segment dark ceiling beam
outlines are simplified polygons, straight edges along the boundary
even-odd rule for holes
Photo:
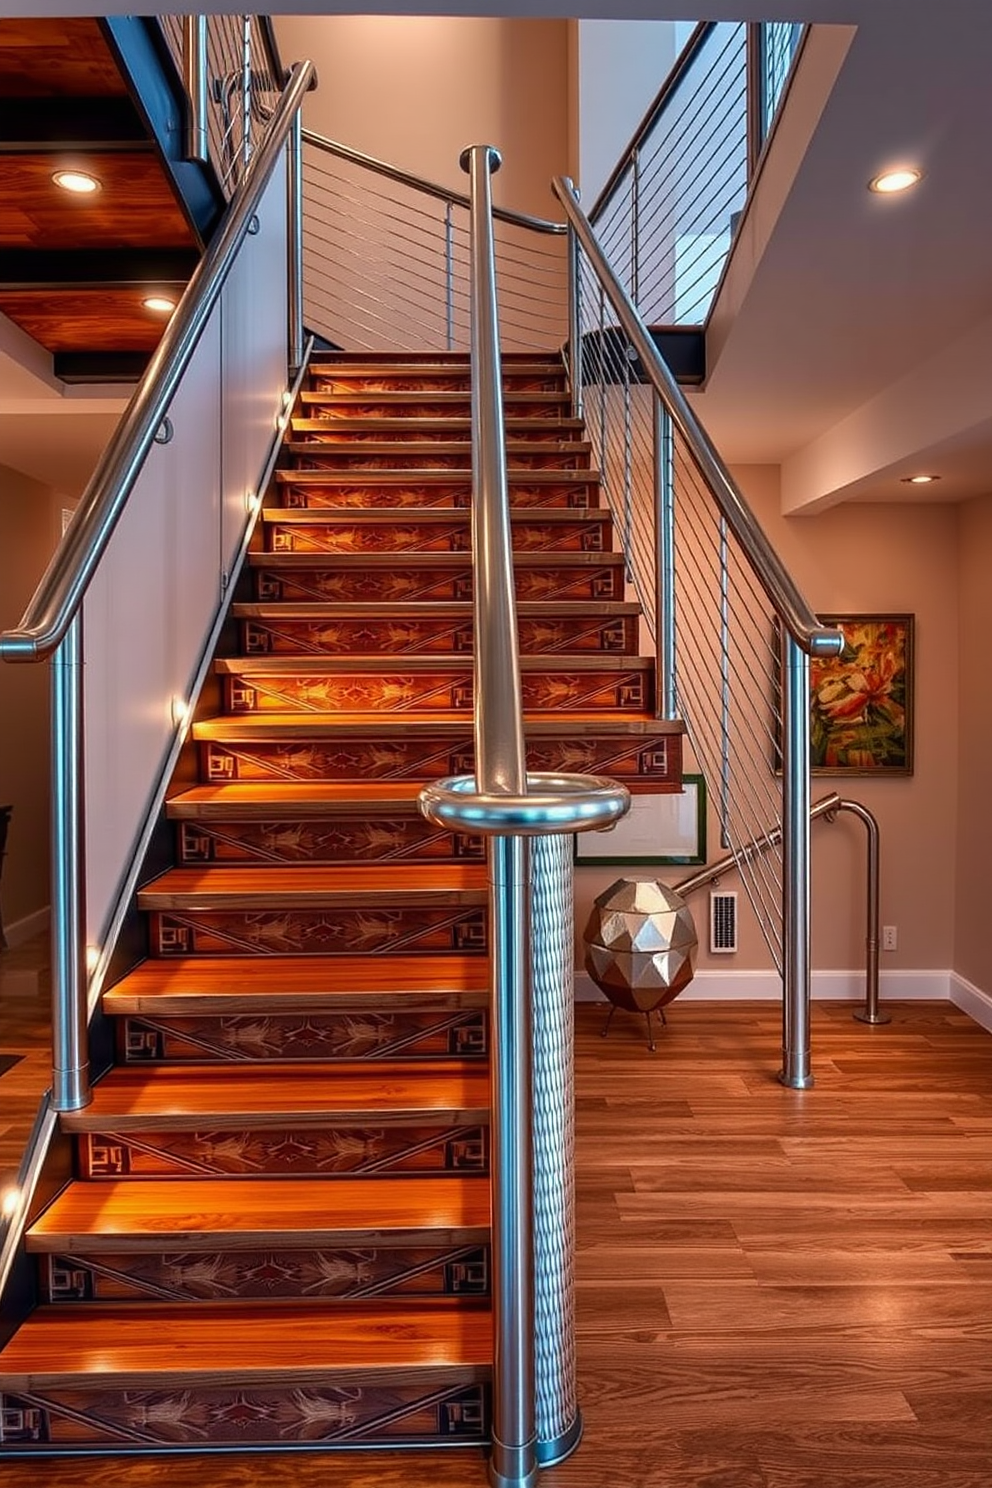
[[[0,286],[6,289],[69,288],[75,289],[138,286],[185,286],[197,266],[199,255],[195,249],[128,249],[106,250],[42,250],[0,249]]]
[[[117,352],[79,351],[55,353],[53,357],[53,369],[55,376],[65,383],[130,383],[138,381],[143,376],[151,356],[151,352]]]
[[[0,98],[0,154],[25,151],[70,154],[75,150],[108,152],[149,149],[151,141],[139,115],[129,97],[47,97]]]

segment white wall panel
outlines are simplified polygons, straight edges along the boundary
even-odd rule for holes
[[[259,232],[248,237],[228,280],[223,303],[222,354],[225,389],[222,430],[223,466],[223,552],[228,569],[242,537],[246,514],[245,493],[254,490],[275,432],[274,423],[287,382],[286,244],[287,240],[286,176],[284,159],[275,169],[258,212]]]
[[[175,433],[170,444],[153,446],[88,594],[84,608],[86,797],[87,921],[89,942],[96,943],[112,908],[173,736],[172,697],[186,697],[207,632],[216,612],[219,590],[220,463],[220,310],[211,318],[168,413]]]

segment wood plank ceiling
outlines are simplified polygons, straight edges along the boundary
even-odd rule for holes
[[[158,145],[151,121],[132,93],[109,24],[95,19],[4,19],[0,21],[0,310],[54,355],[56,375],[117,378],[136,375],[159,341],[167,316],[148,309],[142,302],[153,293],[177,301],[200,255],[202,239]],[[80,197],[57,187],[53,173],[69,168],[89,173],[101,184],[95,193]]]

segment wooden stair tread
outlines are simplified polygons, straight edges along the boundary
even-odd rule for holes
[[[266,621],[353,618],[366,620],[404,618],[473,619],[474,607],[470,601],[413,601],[390,602],[387,615],[382,601],[369,601],[234,603],[230,612],[234,618]],[[636,602],[591,600],[560,601],[553,606],[554,618],[610,618],[639,615],[640,607]],[[516,610],[519,619],[549,619],[549,605],[539,601],[517,601]]]
[[[343,352],[322,356],[318,352],[311,358],[310,370],[318,375],[332,375],[336,371],[348,376],[364,375],[419,376],[429,367],[429,363],[406,354],[380,353],[380,360],[375,360],[375,354]],[[518,360],[507,365],[504,357],[504,372],[508,371],[513,375],[566,375],[560,357],[540,358],[529,353],[517,354]],[[437,362],[437,371],[470,373],[470,355],[466,353],[447,353],[453,360]]]
[[[472,716],[456,717],[450,712],[426,712],[391,714],[384,712],[352,714],[335,713],[267,712],[215,717],[194,723],[193,736],[201,741],[335,738],[368,735],[370,729],[381,737],[428,735],[459,738],[472,732]],[[630,712],[620,717],[577,711],[524,714],[525,735],[532,738],[576,735],[601,736],[608,734],[683,735],[684,723]]]
[[[201,1065],[115,1066],[94,1085],[91,1104],[61,1117],[63,1128],[73,1132],[115,1133],[215,1129],[232,1124],[239,1130],[291,1127],[315,1123],[370,1123],[376,1126],[444,1121],[459,1125],[488,1123],[489,1081],[487,1070],[426,1061],[397,1065],[340,1062],[331,1071],[325,1063],[257,1065]]]
[[[381,1376],[401,1378],[412,1370],[417,1383],[456,1369],[484,1379],[491,1356],[491,1317],[483,1307],[450,1304],[447,1300],[399,1306],[396,1300],[389,1303],[354,1303],[323,1310],[312,1302],[219,1304],[194,1302],[177,1309],[166,1303],[39,1307],[0,1353],[0,1381],[10,1393],[73,1383],[88,1389],[221,1384],[325,1384],[329,1375],[346,1374],[350,1384]]]
[[[396,470],[379,469],[365,470],[279,469],[275,474],[277,484],[286,485],[369,486],[416,485],[472,485],[472,471],[439,467]],[[600,472],[590,469],[512,469],[507,472],[509,485],[550,485],[599,483]],[[354,513],[359,516],[364,510],[370,516],[379,516],[389,508],[353,508]],[[262,517],[269,517],[287,508],[265,507]],[[519,513],[519,509],[511,507],[511,518]],[[408,446],[398,444],[397,449],[406,450]],[[442,506],[439,511],[447,513],[451,510]],[[351,445],[342,447],[350,451]]]
[[[396,1009],[489,1006],[490,972],[486,958],[455,953],[438,953],[430,955],[352,956],[304,956],[281,959],[265,957],[202,957],[148,958],[103,993],[104,1008],[115,1014],[229,1014],[242,1006],[250,1012],[256,1003],[273,1012],[311,1012],[318,1008]]]
[[[34,1252],[79,1253],[169,1249],[224,1250],[276,1245],[317,1247],[374,1244],[393,1246],[412,1243],[486,1243],[490,1218],[489,1182],[486,1178],[416,1176],[397,1179],[339,1179],[330,1192],[326,1180],[294,1178],[238,1178],[177,1180],[131,1179],[100,1184],[72,1182],[27,1231],[27,1249]]]
[[[416,782],[319,783],[286,785],[274,800],[271,787],[250,783],[233,783],[223,785],[197,785],[169,799],[166,809],[169,817],[175,819],[279,819],[289,812],[293,817],[350,814],[370,815],[372,806],[376,815],[391,812],[419,814],[418,799],[421,788]]]
[[[363,652],[352,654],[236,656],[217,658],[214,665],[217,674],[254,675],[288,675],[370,673],[471,671],[474,662],[471,653],[447,653],[407,654]],[[519,662],[521,673],[628,671],[652,671],[655,665],[654,658],[618,653],[596,652],[566,655],[554,653],[520,655]]]
[[[473,904],[485,901],[487,878],[485,863],[350,864],[339,866],[316,867],[299,865],[171,868],[138,891],[138,908],[147,910],[230,908],[325,907],[391,901],[401,898],[407,904]]]
[[[464,455],[471,457],[472,443],[470,438],[450,441],[386,441],[366,440],[357,437],[342,443],[313,440],[286,439],[284,449],[288,455],[356,454],[388,457],[401,452],[404,456],[423,455]],[[537,447],[532,440],[506,440],[507,456],[536,453],[589,455],[592,449],[591,442],[586,440],[558,441],[542,441]]]

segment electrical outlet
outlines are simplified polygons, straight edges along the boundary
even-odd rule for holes
[[[882,949],[885,951],[895,951],[897,948],[898,940],[897,927],[893,925],[887,925],[882,927]]]

